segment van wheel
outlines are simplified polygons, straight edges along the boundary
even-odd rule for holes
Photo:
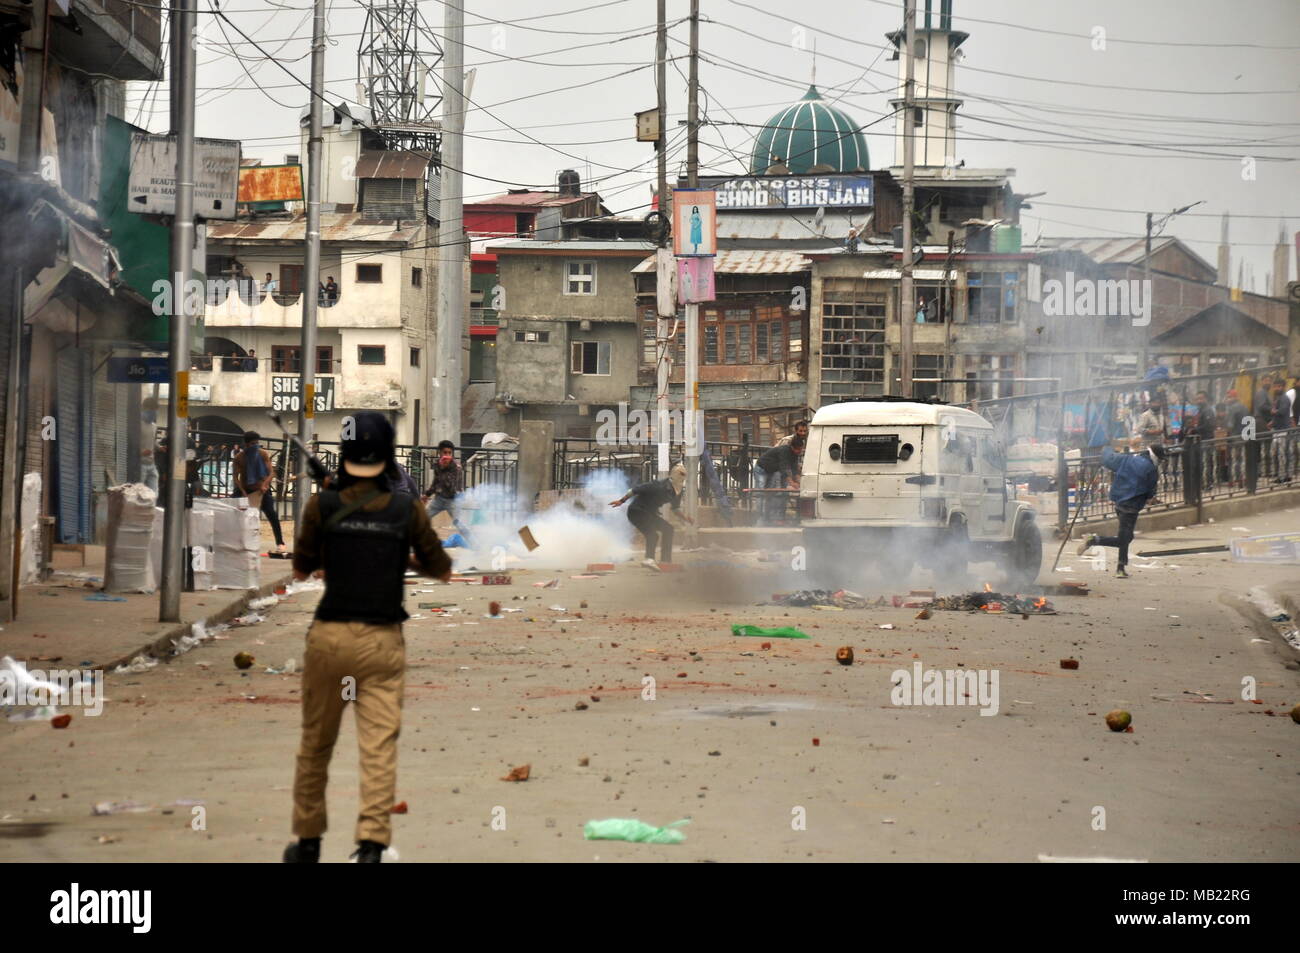
[[[1042,564],[1042,538],[1033,519],[1022,519],[1017,527],[1015,535],[1009,549],[1006,567],[1009,579],[1017,586],[1032,585],[1036,582]]]

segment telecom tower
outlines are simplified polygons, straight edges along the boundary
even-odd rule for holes
[[[442,95],[425,93],[426,79],[433,74],[435,86],[443,54],[441,45],[419,11],[416,0],[372,0],[366,4],[367,16],[358,53],[358,91],[371,110],[371,125],[380,133],[388,150],[407,150],[428,155],[437,169],[440,163],[441,143],[441,121],[436,118],[442,102]]]

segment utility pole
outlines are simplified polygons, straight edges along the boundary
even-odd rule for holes
[[[172,133],[176,137],[175,204],[170,246],[171,306],[169,337],[169,395],[167,415],[168,468],[165,505],[159,622],[179,622],[186,554],[185,521],[189,349],[189,323],[193,306],[185,288],[192,275],[195,237],[194,204],[194,158],[196,54],[191,44],[196,24],[196,0],[175,0],[171,30],[171,92],[173,123]]]
[[[461,441],[461,406],[464,251],[463,202],[463,136],[465,109],[463,55],[464,10],[462,0],[446,0],[444,25],[442,156],[443,161],[439,211],[438,255],[439,259],[436,358],[432,380],[430,442],[448,438],[458,445]]]
[[[914,361],[913,346],[915,311],[913,278],[914,146],[913,126],[915,23],[915,0],[904,0],[905,24],[903,50],[905,69],[903,116],[904,144],[902,250],[900,301],[900,394],[911,398]]]
[[[1153,213],[1146,213],[1144,268],[1144,280],[1143,289],[1152,288],[1150,280],[1153,222]],[[1151,357],[1144,347],[1143,359],[1149,363]],[[1153,303],[1148,297],[1147,305],[1150,310]],[[1150,344],[1150,337],[1148,333],[1146,343]],[[1164,411],[1168,412],[1167,406]]]
[[[699,304],[691,302],[686,304],[684,400],[683,421],[684,440],[687,453],[685,491],[686,514],[693,520],[698,516],[698,483],[700,458],[697,454],[699,442],[705,438],[698,429],[699,415],[698,376],[699,364]],[[698,188],[698,59],[699,37],[699,0],[691,0],[690,19],[690,48],[688,82],[688,131],[687,162],[688,188]]]
[[[303,446],[310,448],[314,433],[317,322],[319,298],[320,248],[320,223],[322,168],[325,39],[324,34],[325,0],[314,0],[309,117],[308,167],[302,312],[300,359],[298,434]],[[300,459],[293,507],[294,527],[300,527],[304,509],[313,489],[305,459]]]
[[[660,259],[666,257],[671,210],[668,196],[666,147],[667,135],[666,60],[667,45],[666,0],[657,0],[656,82],[657,88],[657,108],[659,119],[659,136],[656,144],[657,154],[658,210],[661,224],[658,239]],[[667,306],[661,304],[657,320],[656,433],[658,448],[657,471],[659,479],[666,477],[669,466],[669,411],[668,393],[670,384],[669,351],[670,320],[676,315],[672,312],[665,313]],[[664,268],[657,268],[657,279],[662,282],[667,276]],[[656,296],[659,303],[666,299],[662,293]]]

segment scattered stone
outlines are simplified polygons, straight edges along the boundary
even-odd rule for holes
[[[531,766],[529,763],[524,765],[512,768],[508,774],[500,779],[504,781],[515,782],[521,782],[529,780]]]
[[[1075,659],[1062,659],[1059,664],[1061,669],[1072,670],[1077,670],[1079,667],[1079,662]]]
[[[851,646],[844,646],[837,649],[836,654],[836,659],[842,666],[849,666],[853,664],[854,660],[854,652]]]
[[[1115,732],[1122,732],[1131,728],[1132,715],[1126,711],[1117,709],[1110,712],[1105,716],[1105,720],[1108,727]]]
[[[721,752],[717,750],[708,752],[709,757],[710,756],[720,756]]]
[[[240,651],[234,658],[234,663],[236,668],[242,670],[250,669],[255,663],[255,657],[248,653]]]
[[[585,702],[579,701],[575,705],[575,710],[581,711],[583,710],[587,710],[589,707]]]
[[[589,766],[589,757],[583,757],[579,759],[578,765],[581,767],[585,767]]]

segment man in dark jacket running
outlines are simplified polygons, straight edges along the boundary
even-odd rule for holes
[[[1102,537],[1093,534],[1085,538],[1078,549],[1080,555],[1093,546],[1119,547],[1116,577],[1128,578],[1126,569],[1130,546],[1140,510],[1156,495],[1159,461],[1165,458],[1164,446],[1154,445],[1141,452],[1120,454],[1107,447],[1103,452],[1102,465],[1114,472],[1109,498],[1115,503],[1119,523],[1118,535]],[[1140,450],[1142,441],[1135,439],[1131,445],[1134,450]]]
[[[670,504],[674,512],[680,514],[681,489],[685,481],[686,471],[684,465],[680,463],[673,467],[668,478],[664,480],[644,482],[633,487],[622,497],[609,504],[616,508],[632,498],[632,503],[628,510],[628,519],[645,537],[645,565],[655,567],[654,555],[656,539],[661,539],[661,561],[666,563],[672,560],[673,526],[657,514],[665,503]],[[688,515],[682,517],[688,522],[693,522]]]

